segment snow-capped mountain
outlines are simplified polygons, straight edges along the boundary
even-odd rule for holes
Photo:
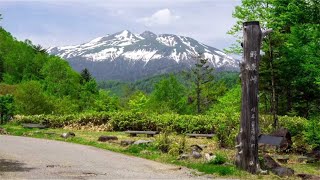
[[[209,64],[218,69],[234,70],[238,69],[238,61],[228,56],[220,50],[201,43],[189,37],[181,36],[170,34],[163,34],[157,35],[147,30],[141,34],[134,34],[126,30],[114,34],[96,38],[84,44],[70,46],[49,48],[48,51],[51,54],[57,55],[67,60],[73,68],[79,71],[86,68],[99,80],[108,80],[112,79],[123,80],[135,80],[147,76],[171,72],[189,68],[195,64],[195,56],[199,53],[208,59]]]

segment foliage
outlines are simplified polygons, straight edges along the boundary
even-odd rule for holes
[[[87,111],[112,111],[118,108],[118,103],[116,98],[114,98],[108,93],[99,90],[96,81],[92,78],[90,73],[86,70],[83,71],[82,76],[71,68],[69,64],[64,60],[56,56],[49,55],[44,48],[39,45],[33,45],[30,40],[25,40],[24,42],[18,41],[2,28],[0,28],[0,82],[0,94],[12,94],[15,100],[14,103],[17,111],[15,113],[27,115],[55,113],[53,114],[70,114]]]
[[[160,134],[157,138],[155,143],[157,148],[162,152],[164,153],[168,153],[170,149],[170,147],[173,141],[172,137],[169,136],[170,132],[170,131],[168,128],[161,132]]]
[[[240,85],[236,85],[236,86],[229,90],[225,95],[218,98],[216,104],[215,103],[209,111],[208,114],[221,113],[227,114],[234,113],[238,113],[240,112],[241,100],[241,89]]]
[[[187,150],[186,143],[186,135],[178,136],[173,132],[172,131],[170,127],[168,127],[162,131],[156,138],[155,145],[162,153],[167,153],[171,155],[177,156],[177,155],[181,154]]]
[[[69,96],[65,96],[60,98],[57,98],[53,96],[47,96],[50,105],[51,103],[52,107],[52,111],[51,113],[58,115],[62,115],[71,114],[75,113],[79,111],[79,107],[78,102],[77,100],[73,99]]]
[[[194,116],[190,115],[164,114],[160,115],[151,113],[146,114],[142,113],[136,113],[129,111],[119,111],[117,112],[92,112],[70,115],[46,115],[24,116],[19,116],[15,118],[15,121],[21,123],[44,123],[49,125],[52,127],[63,127],[72,124],[75,128],[75,125],[85,126],[90,123],[94,126],[99,126],[107,123],[109,129],[116,131],[135,130],[151,130],[164,132],[169,126],[172,132],[179,133],[214,133],[221,147],[234,147],[235,139],[236,136],[239,131],[239,113],[227,114],[218,113],[211,115],[200,115]],[[279,119],[280,124],[291,132],[293,137],[298,136],[302,132],[307,131],[306,126],[307,120],[303,118],[297,117],[280,116]],[[271,133],[272,129],[270,125],[272,124],[272,119],[267,116],[260,116],[261,123],[260,126],[264,133]],[[183,146],[183,139],[176,139],[172,144],[171,142],[172,153],[182,152]]]
[[[15,91],[17,87],[17,85],[12,85],[1,83],[0,84],[0,95],[3,95],[12,94],[10,95],[14,94]]]
[[[11,118],[13,117],[15,108],[14,109],[14,104],[13,102],[14,100],[12,95],[0,95],[0,124],[2,124],[6,122]]]
[[[97,84],[95,80],[89,80],[88,82],[84,82],[81,87],[81,89],[78,95],[79,97],[79,107],[80,111],[87,111],[94,110],[95,108],[95,103],[99,96],[97,86]]]
[[[159,83],[160,81],[169,77],[172,75],[184,86],[188,88],[191,88],[191,79],[190,74],[191,74],[188,70],[187,72],[183,72],[167,74],[156,75],[151,77],[149,77],[132,82],[120,81],[113,80],[107,81],[102,81],[98,82],[98,87],[102,89],[108,90],[113,95],[117,95],[115,96],[121,97],[125,96],[125,89],[128,88],[132,91],[141,91],[147,94],[151,94],[154,90],[155,86],[155,84]],[[223,82],[226,86],[229,90],[230,89],[239,81],[238,72],[232,72],[224,71],[220,72],[218,71],[213,73],[217,82]],[[187,74],[188,76],[185,75]]]
[[[80,76],[74,71],[71,68],[66,61],[62,61],[60,58],[56,57],[50,57],[41,70],[41,74],[44,78],[44,90],[48,92],[50,94],[59,97],[67,96],[76,97],[80,89]]]
[[[157,111],[160,112],[164,109],[166,109],[166,107],[174,112],[181,112],[185,109],[186,103],[186,98],[184,97],[185,91],[185,87],[178,80],[174,75],[171,75],[167,78],[165,78],[160,81],[156,84],[153,92],[151,96],[151,105],[156,106],[152,108]]]
[[[169,152],[168,153],[172,155],[175,155],[176,156],[185,152],[188,150],[186,144],[186,136],[184,134],[181,136],[176,136],[176,134],[174,139],[173,137],[173,142],[171,144],[169,148]]]
[[[314,118],[310,120],[309,120],[307,124],[306,130],[304,132],[304,136],[307,142],[311,145],[315,147],[320,147],[320,123],[319,119],[315,118]]]
[[[98,97],[95,101],[95,105],[93,106],[95,107],[94,111],[101,112],[103,111],[108,112],[113,112],[120,109],[119,105],[120,107],[119,103],[119,99],[117,97],[113,96],[111,96],[109,91],[101,90],[100,89]]]
[[[81,76],[81,83],[83,84],[88,82],[93,79],[91,74],[87,68],[86,68],[82,70],[80,74]]]
[[[215,155],[215,159],[214,157],[210,162],[209,160],[208,164],[218,165],[221,165],[227,162],[227,158],[225,157],[226,156],[220,153],[216,153]]]
[[[242,23],[245,21],[260,21],[262,29],[272,28],[273,32],[266,38],[262,41],[262,51],[265,52],[261,59],[259,71],[260,80],[260,84],[259,88],[263,98],[265,112],[275,112],[276,114],[285,115],[294,112],[299,116],[310,117],[319,111],[319,84],[317,84],[320,75],[319,66],[320,62],[319,43],[320,36],[319,13],[320,8],[318,0],[285,0],[281,1],[267,0],[242,0],[242,4],[236,7],[233,16],[238,20],[229,33],[239,38],[237,46],[240,46],[241,39]],[[275,100],[270,101],[270,98]]]
[[[283,127],[287,128],[292,136],[295,136],[301,134],[306,128],[306,127],[308,120],[304,118],[300,117],[281,116],[280,116],[279,117],[279,127]]]
[[[23,114],[30,115],[43,114],[47,114],[51,113],[53,108],[53,104],[50,103],[49,99],[44,93],[41,86],[40,82],[36,81],[28,81],[30,82],[25,82],[19,85],[14,95],[15,103],[17,110],[18,113]]]
[[[211,104],[213,100],[213,96],[208,93],[212,92],[208,89],[212,88],[214,78],[213,73],[213,68],[208,66],[208,59],[204,58],[203,55],[197,55],[199,56],[195,58],[196,60],[195,66],[192,69],[192,82],[194,83],[195,89],[195,95],[196,111],[199,114],[203,112],[204,110],[208,109],[209,105]]]
[[[129,109],[134,112],[140,112],[145,111],[145,110],[147,106],[148,101],[149,101],[148,97],[142,92],[139,92],[139,91],[132,95],[132,97],[130,99],[128,105],[129,103]]]
[[[219,98],[218,99],[216,104],[212,107],[208,113],[209,114],[213,116],[216,120],[217,122],[216,126],[215,131],[216,136],[218,137],[220,146],[224,147],[228,147],[233,146],[235,142],[235,138],[237,134],[239,129],[240,109],[241,100],[240,98],[241,94],[241,90],[239,84],[229,91],[223,96]]]
[[[4,61],[1,56],[1,53],[0,55],[0,82],[4,81],[3,80],[4,68]]]

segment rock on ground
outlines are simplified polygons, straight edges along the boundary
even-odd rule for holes
[[[132,140],[122,140],[120,144],[123,146],[126,146],[131,145],[136,141]]]
[[[202,155],[200,153],[196,151],[192,151],[192,157],[196,159],[198,159],[202,157]]]
[[[281,177],[291,176],[294,175],[294,170],[290,168],[284,167],[278,167],[271,170],[274,174],[275,174]]]
[[[101,136],[97,139],[99,140],[97,141],[104,142],[112,140],[117,140],[119,139],[115,136]]]
[[[61,134],[61,137],[65,138],[74,137],[75,137],[75,133],[71,132],[67,132],[69,133],[65,133]]]
[[[153,140],[138,140],[133,143],[135,145],[145,144],[148,144],[153,142]]]

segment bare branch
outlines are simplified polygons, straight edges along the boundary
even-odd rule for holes
[[[273,32],[273,29],[269,29],[262,31],[262,38],[266,37],[266,36],[272,32]]]

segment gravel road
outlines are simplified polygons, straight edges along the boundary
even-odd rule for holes
[[[8,136],[0,135],[0,179],[204,179],[205,177],[200,177],[192,175],[188,169],[156,162],[140,158],[125,155],[88,146],[49,140],[39,139],[24,137]]]

